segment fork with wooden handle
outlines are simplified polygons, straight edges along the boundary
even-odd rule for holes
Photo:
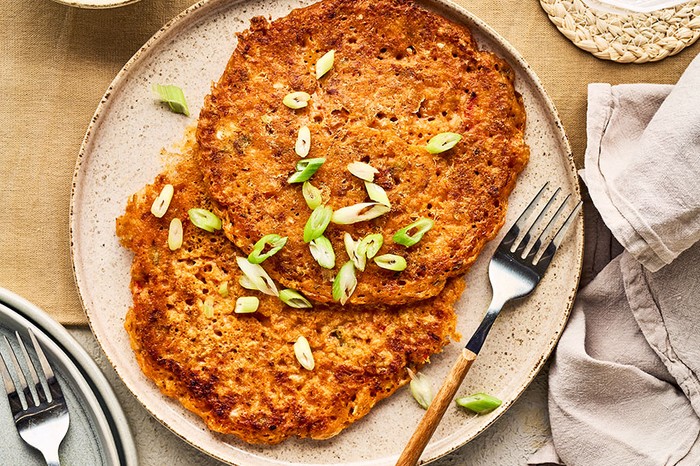
[[[570,195],[567,195],[537,238],[532,247],[527,248],[532,236],[541,226],[560,189],[556,190],[532,223],[520,241],[516,242],[526,225],[527,220],[534,211],[546,188],[545,184],[508,232],[498,246],[489,264],[489,278],[493,292],[492,301],[481,323],[463,350],[399,458],[396,466],[412,466],[416,464],[482,347],[492,325],[503,306],[509,301],[529,295],[540,281],[581,205],[581,202],[577,203],[571,212],[567,215],[551,241],[543,249],[542,242],[549,238],[553,230],[564,216],[563,212]]]

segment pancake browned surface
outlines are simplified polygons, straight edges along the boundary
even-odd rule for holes
[[[255,17],[249,30],[239,35],[239,42],[221,79],[213,88],[200,115],[197,137],[200,145],[201,168],[224,221],[227,236],[248,254],[257,240],[270,232],[290,237],[286,247],[266,263],[266,270],[276,279],[318,301],[331,301],[331,280],[346,259],[342,238],[347,230],[356,240],[370,233],[383,233],[385,245],[380,252],[405,255],[409,268],[397,274],[371,264],[358,276],[359,284],[350,303],[404,303],[437,295],[449,277],[464,274],[487,241],[495,236],[504,221],[508,196],[530,153],[523,138],[525,115],[520,95],[513,89],[514,74],[509,65],[493,54],[479,50],[468,29],[421,8],[408,0],[325,0],[270,23]],[[366,161],[380,171],[374,181],[385,189],[393,207],[390,212],[374,220],[347,226],[330,225],[325,234],[332,242],[338,259],[335,270],[325,270],[315,263],[301,235],[310,213],[299,186],[286,183],[299,158],[293,150],[298,130],[304,124],[312,131],[310,156],[328,159],[310,181],[326,192],[333,210],[368,200],[363,182],[351,175],[345,167],[353,161]],[[436,224],[417,245],[407,249],[390,241],[394,232],[421,217],[433,218]],[[434,156],[423,148],[431,137],[442,132],[457,132],[464,137],[452,150]],[[313,95],[308,107],[294,111],[281,103],[285,95],[296,90]],[[315,61],[329,50],[335,50],[335,65],[320,81],[314,75]]]
[[[463,289],[462,280],[452,281],[437,298],[403,307],[316,305],[311,309],[292,309],[282,304],[277,298],[243,289],[238,284],[240,273],[234,258],[242,254],[220,233],[209,233],[190,224],[187,213],[189,207],[209,207],[199,171],[188,161],[163,175],[130,199],[125,214],[117,221],[117,231],[124,245],[134,251],[131,286],[134,303],[126,318],[126,327],[139,364],[146,375],[167,395],[177,399],[187,408],[202,417],[211,430],[235,435],[250,443],[275,443],[292,436],[321,439],[330,437],[366,414],[379,401],[407,382],[407,368],[417,368],[446,345],[455,331],[454,304]],[[161,220],[149,213],[150,206],[166,182],[174,185],[175,195],[165,216]],[[295,358],[293,344],[300,335],[308,338],[317,366],[311,371],[302,368]],[[168,225],[174,216],[183,220],[184,244],[174,252],[167,247]],[[233,310],[237,296],[260,296],[260,309],[254,314],[235,314]],[[212,317],[205,315],[202,304],[210,296],[214,301]],[[228,282],[228,297],[222,297],[217,291],[223,282]]]

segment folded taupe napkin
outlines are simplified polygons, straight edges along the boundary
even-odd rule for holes
[[[700,246],[700,180],[700,60],[697,56],[676,86],[594,84],[589,87],[588,140],[584,177],[591,197],[586,220],[596,219],[596,208],[604,221],[587,223],[584,280],[600,271],[579,293],[569,323],[559,343],[550,372],[549,411],[553,442],[530,459],[530,464],[604,465],[700,465]],[[605,224],[625,250],[620,254],[615,242]]]

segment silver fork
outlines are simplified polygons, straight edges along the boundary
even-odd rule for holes
[[[535,210],[547,187],[546,183],[507,233],[497,248],[489,264],[489,277],[493,293],[492,301],[481,323],[463,350],[458,360],[432,402],[398,460],[397,466],[412,466],[416,464],[462,382],[479,353],[493,323],[504,305],[509,301],[529,295],[539,283],[580,207],[582,202],[577,203],[561,225],[550,242],[543,249],[542,244],[550,237],[556,225],[560,223],[565,206],[570,197],[568,194],[530,248],[528,247],[533,235],[541,226],[560,189],[555,191],[519,241],[520,233],[526,229],[528,219]]]
[[[42,369],[42,385],[19,332],[15,332],[19,345],[35,389],[33,394],[27,382],[27,375],[23,370],[8,339],[4,337],[6,344],[9,349],[9,355],[16,380],[11,376],[4,355],[0,359],[0,370],[17,430],[21,438],[28,444],[42,453],[48,466],[60,466],[58,449],[67,432],[69,425],[69,414],[61,388],[34,334],[28,328],[28,333]]]

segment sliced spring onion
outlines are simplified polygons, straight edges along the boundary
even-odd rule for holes
[[[382,204],[374,202],[370,202],[368,203],[362,203],[344,207],[335,211],[330,221],[337,224],[351,224],[376,218],[390,211],[390,208]]]
[[[293,346],[295,355],[298,361],[305,369],[309,370],[313,370],[315,366],[315,362],[308,340],[304,336],[300,336],[296,341]]]
[[[302,193],[307,204],[309,208],[314,209],[321,205],[322,201],[322,194],[321,190],[312,185],[309,181],[304,181],[302,188]]]
[[[228,281],[223,281],[218,288],[218,292],[221,297],[226,298],[229,296],[229,290]]]
[[[346,232],[344,236],[344,242],[347,254],[357,269],[364,271],[366,264],[366,254],[360,254],[358,250],[360,245],[361,241],[354,241],[349,233]]]
[[[183,229],[181,220],[178,218],[173,218],[170,223],[169,227],[168,240],[168,246],[171,251],[177,250],[182,246],[183,240]]]
[[[282,237],[276,234],[269,234],[262,237],[254,246],[252,251],[248,257],[248,261],[253,264],[259,264],[275,254],[287,243],[287,237]],[[266,248],[270,248],[267,252],[263,253]]]
[[[343,305],[347,302],[356,289],[357,283],[355,272],[355,267],[352,261],[348,261],[340,269],[334,280],[332,288],[332,296],[335,301],[339,301]]]
[[[259,264],[251,264],[245,257],[237,257],[236,260],[239,267],[247,279],[245,282],[241,279],[239,282],[243,287],[257,290],[272,296],[278,296],[279,293],[272,279]]]
[[[485,414],[497,408],[502,404],[501,400],[491,395],[484,393],[477,393],[472,395],[458,398],[455,400],[458,405],[464,408],[475,412],[479,414]]]
[[[427,409],[431,403],[434,397],[434,393],[429,378],[420,372],[415,373],[408,368],[409,374],[411,377],[410,388],[412,396],[422,408]]]
[[[311,214],[305,226],[304,230],[303,239],[307,243],[321,236],[325,231],[331,220],[333,213],[332,207],[322,205],[315,208]]]
[[[311,302],[305,297],[300,293],[295,290],[291,289],[285,289],[280,291],[279,295],[279,299],[286,304],[291,307],[296,308],[311,308],[312,306]]]
[[[380,186],[376,184],[369,182],[365,181],[365,185],[368,195],[370,199],[386,206],[390,208],[391,206],[389,199],[384,189]]]
[[[335,50],[331,50],[319,58],[316,63],[316,79],[319,79],[327,73],[333,67]]]
[[[259,290],[253,281],[245,275],[244,275],[239,278],[239,282],[240,286],[246,289],[253,290]]]
[[[305,159],[300,161],[296,164],[295,171],[288,179],[288,183],[300,183],[309,180],[325,162],[326,158],[313,158],[311,159]]]
[[[211,297],[207,297],[204,302],[203,305],[202,309],[204,314],[207,318],[212,318],[214,315],[214,299]]]
[[[154,201],[151,207],[151,212],[154,216],[158,218],[162,218],[166,213],[174,194],[174,187],[170,184],[166,184],[161,191]]]
[[[331,242],[323,235],[309,242],[309,246],[311,254],[321,267],[328,269],[333,269],[335,266],[335,254]]]
[[[374,258],[374,262],[380,267],[388,270],[397,271],[403,271],[407,266],[406,260],[401,256],[396,255],[392,254],[383,254],[385,255],[378,256]]]
[[[299,109],[307,106],[309,101],[311,97],[308,93],[299,91],[301,92],[293,92],[286,95],[283,99],[283,104],[292,109]]]
[[[252,313],[256,312],[259,306],[259,298],[252,296],[246,296],[237,298],[234,310],[235,313],[240,314],[248,313]]]
[[[365,181],[372,182],[374,181],[374,175],[379,172],[377,169],[366,163],[360,162],[351,162],[347,167],[351,174]]]
[[[460,134],[448,132],[443,132],[445,133],[440,133],[435,136],[431,138],[426,146],[426,150],[432,154],[442,153],[454,147],[462,138]]]
[[[358,247],[361,251],[365,253],[367,259],[373,258],[377,253],[383,244],[383,236],[380,234],[370,234],[361,240]]]
[[[297,140],[295,144],[295,151],[298,156],[304,158],[309,154],[311,141],[311,134],[309,128],[306,126],[302,126],[299,130]]]
[[[183,114],[189,117],[189,109],[183,92],[180,87],[173,85],[152,84],[152,89],[154,93],[162,102],[167,103],[170,109],[174,112]]]
[[[209,232],[213,232],[222,228],[222,224],[221,219],[211,212],[205,209],[199,208],[193,208],[187,211],[191,221],[194,225]]]
[[[412,246],[419,242],[422,239],[423,235],[433,227],[434,221],[428,218],[420,218],[420,219],[401,229],[396,232],[393,237],[393,241],[398,244],[408,247]],[[411,231],[415,231],[412,235]]]

